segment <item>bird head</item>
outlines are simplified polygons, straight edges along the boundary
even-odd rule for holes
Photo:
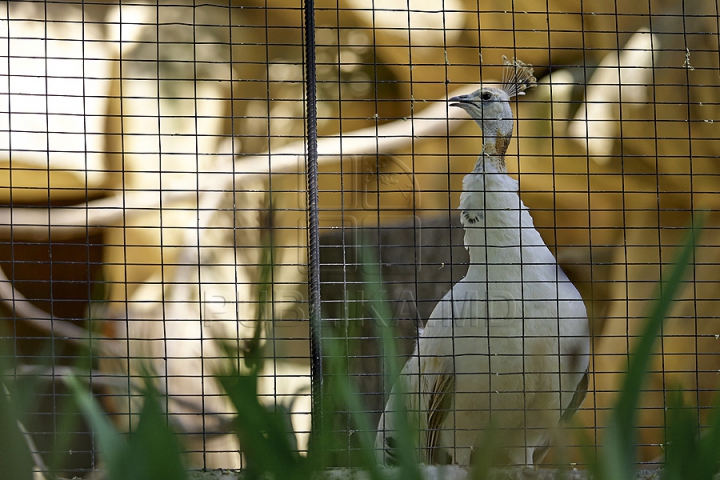
[[[504,66],[503,79],[500,87],[483,87],[469,94],[452,97],[448,101],[450,106],[462,108],[479,124],[483,131],[483,151],[490,154],[504,155],[513,132],[513,115],[510,106],[510,101],[513,97],[525,94],[525,90],[536,85],[536,80],[533,74],[532,66],[515,59],[511,61],[503,57]]]
[[[472,118],[480,123],[487,120],[495,120],[512,119],[512,112],[509,105],[510,97],[506,92],[499,88],[489,87],[484,87],[469,94],[452,97],[448,101],[451,107],[459,107],[466,111]]]

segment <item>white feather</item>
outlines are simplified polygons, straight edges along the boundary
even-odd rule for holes
[[[460,206],[470,264],[466,276],[452,288],[437,305],[427,322],[413,354],[407,363],[380,420],[376,442],[379,462],[386,463],[392,460],[395,429],[395,404],[398,391],[406,392],[405,401],[410,421],[419,427],[418,460],[428,463],[447,461],[470,466],[472,453],[483,441],[483,433],[492,425],[509,464],[532,465],[535,451],[544,447],[564,412],[569,407],[588,365],[589,339],[586,310],[580,295],[561,269],[534,226],[532,218],[518,195],[518,183],[505,172],[503,152],[496,152],[493,141],[511,136],[512,122],[507,126],[509,107],[507,93],[498,89],[483,89],[471,95],[455,98],[468,104],[459,104],[482,124],[485,139],[483,151],[473,171],[464,178]],[[441,380],[451,380],[447,412],[438,408],[437,385],[448,385]],[[469,103],[489,91],[498,98],[497,105]],[[481,108],[483,116],[472,115]]]

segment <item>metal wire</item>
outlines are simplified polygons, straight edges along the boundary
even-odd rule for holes
[[[313,433],[321,432],[322,425],[323,387],[321,301],[320,274],[320,234],[318,186],[317,80],[316,76],[315,31],[314,0],[305,0],[304,7],[306,94],[307,152],[308,235],[308,276],[311,366],[312,396],[313,411],[312,416]]]

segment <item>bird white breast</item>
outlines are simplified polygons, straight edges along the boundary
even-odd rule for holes
[[[578,291],[561,270],[532,223],[532,218],[517,194],[517,182],[505,174],[471,173],[466,177],[460,206],[466,231],[465,244],[470,254],[470,264],[467,275],[438,304],[426,325],[415,353],[420,362],[420,372],[430,374],[450,359],[455,377],[454,411],[446,417],[439,445],[449,448],[456,463],[467,463],[481,433],[489,426],[490,410],[496,428],[505,429],[508,442],[522,444],[508,451],[513,463],[525,463],[534,448],[541,446],[569,403],[587,366],[589,345],[586,310]]]

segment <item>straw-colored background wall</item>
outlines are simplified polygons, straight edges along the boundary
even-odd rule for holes
[[[0,194],[7,208],[1,212],[5,240],[67,243],[53,247],[81,263],[89,259],[88,234],[103,262],[92,273],[76,271],[80,294],[66,293],[72,302],[34,302],[59,317],[78,317],[92,289],[82,282],[104,278],[107,306],[96,326],[101,354],[121,357],[98,364],[102,373],[137,371],[139,365],[123,356],[149,358],[176,414],[189,449],[216,452],[193,457],[196,465],[235,467],[240,459],[229,435],[202,439],[201,432],[225,418],[194,413],[229,409],[210,376],[221,352],[216,339],[249,339],[257,324],[261,248],[270,241],[276,249],[272,316],[277,320],[263,334],[279,360],[270,363],[264,393],[287,396],[309,386],[307,325],[304,321],[306,286],[302,32],[301,3],[245,1],[217,7],[180,1],[126,5],[8,2],[0,14],[1,83]],[[717,208],[720,95],[717,3],[710,0],[629,2],[550,0],[443,1],[443,10],[428,10],[429,1],[384,0],[374,12],[362,0],[317,1],[322,227],[390,225],[417,214],[421,218],[456,208],[462,179],[479,153],[479,129],[459,112],[448,112],[444,99],[498,78],[502,54],[533,64],[541,86],[517,103],[518,123],[509,162],[540,230],[591,307],[594,337],[593,388],[579,415],[580,424],[601,427],[648,302],[694,211]],[[644,461],[661,455],[664,389],[681,385],[700,406],[709,406],[720,370],[717,217],[712,214],[689,284],[671,312],[641,416]],[[2,250],[6,276],[33,280],[15,287],[29,299],[50,299],[52,270],[28,263],[9,264],[21,251]],[[309,397],[294,402],[296,429],[308,431]],[[131,408],[120,395],[106,406],[119,412]],[[42,321],[21,326],[37,335]]]

